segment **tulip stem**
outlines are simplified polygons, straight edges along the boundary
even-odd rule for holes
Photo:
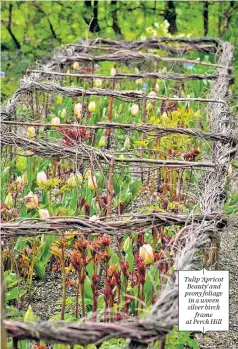
[[[82,316],[85,317],[86,315],[85,303],[84,292],[84,281],[81,281],[81,292],[82,308]]]
[[[79,307],[79,290],[80,286],[79,277],[78,278],[78,282],[76,286],[76,305],[75,314],[76,318],[79,318],[79,311],[78,313]]]
[[[136,305],[136,311],[135,309],[136,314],[134,315],[138,316],[139,312],[139,306],[140,292],[140,283],[139,281],[138,288],[137,300]]]
[[[64,248],[62,248],[62,255],[61,259],[62,269],[62,301],[61,320],[64,320],[65,309],[66,299],[66,278],[65,263],[64,259],[65,257],[64,252]]]

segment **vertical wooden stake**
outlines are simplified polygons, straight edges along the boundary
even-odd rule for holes
[[[142,122],[145,123],[146,121],[147,113],[146,108],[146,104],[147,100],[145,95],[143,102],[142,117]],[[143,185],[144,176],[143,173],[143,167],[141,167],[141,179]],[[140,153],[142,159],[144,156],[144,149],[143,150],[142,148]],[[145,139],[145,135],[146,134],[142,133],[141,140],[144,141]]]
[[[111,122],[112,122],[112,115],[113,103],[114,97],[111,96],[109,99],[109,103],[108,116],[108,121]],[[111,148],[110,147],[110,143],[111,129],[107,129],[106,131],[107,141],[107,149]],[[116,80],[113,80],[112,83],[112,90],[114,90],[115,86]]]
[[[107,209],[107,216],[109,216],[110,215],[112,211],[112,207],[113,191],[113,177],[114,169],[115,159],[113,158],[112,157],[110,165],[109,178],[108,185],[107,196],[108,200]]]

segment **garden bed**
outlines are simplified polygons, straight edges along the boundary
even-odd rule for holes
[[[178,323],[178,281],[177,270],[194,270],[203,266],[219,268],[218,244],[218,233],[226,226],[226,217],[223,212],[224,191],[231,158],[234,154],[235,140],[229,120],[228,89],[231,82],[232,46],[213,39],[178,39],[160,38],[138,42],[115,42],[104,40],[88,41],[61,49],[45,67],[33,67],[22,81],[21,85],[2,112],[2,140],[6,169],[2,175],[6,202],[2,209],[3,260],[7,281],[7,309],[14,312],[14,305],[33,298],[32,291],[38,279],[50,278],[47,269],[61,275],[58,281],[43,282],[43,287],[55,287],[52,301],[58,293],[60,312],[53,318],[71,322],[42,321],[29,323],[35,319],[29,307],[24,323],[10,320],[4,322],[8,334],[14,338],[13,344],[16,349],[20,339],[83,345],[98,343],[113,337],[131,339],[129,347],[143,348],[156,340],[163,348],[165,337]],[[9,297],[16,284],[23,288],[21,296]],[[11,284],[14,275],[18,278],[15,284]],[[49,320],[45,313],[41,320]]]

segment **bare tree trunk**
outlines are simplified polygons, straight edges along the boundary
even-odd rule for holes
[[[87,1],[89,0],[85,1],[84,2],[85,6],[91,10],[91,15],[90,19],[83,17],[85,21],[89,26],[89,31],[93,33],[101,31],[98,20],[98,0],[94,0],[93,7],[92,6],[92,1]]]
[[[176,21],[177,18],[176,9],[174,2],[174,1],[169,0],[167,3],[166,8],[164,14],[164,19],[168,21],[170,25],[168,30],[171,34],[175,34],[178,31]]]
[[[235,5],[235,1],[230,1],[230,7],[225,11],[224,18],[224,25],[222,33],[222,37],[225,34],[229,27],[230,22],[233,14],[237,9],[238,6],[237,3]]]
[[[222,16],[223,8],[223,4],[221,1],[219,4],[219,11],[218,26],[218,37],[221,37],[222,36],[222,32],[221,28],[222,24]]]
[[[8,31],[15,44],[18,50],[19,49],[20,51],[21,47],[20,43],[17,39],[12,31],[12,26],[11,28],[12,20],[12,14],[13,4],[10,4],[9,7],[9,14],[8,23],[6,24],[6,28]]]
[[[119,1],[115,0],[111,0],[112,12],[112,27],[118,39],[123,39],[123,35],[120,28],[118,24],[118,20],[117,3]]]
[[[203,14],[204,30],[204,36],[207,36],[208,34],[208,24],[209,8],[209,3],[210,2],[206,1],[205,0],[203,10]]]
[[[53,26],[50,20],[47,16],[46,14],[40,6],[41,5],[36,4],[34,5],[37,10],[46,18],[49,25],[50,30],[53,38],[56,39],[57,39],[57,36]]]

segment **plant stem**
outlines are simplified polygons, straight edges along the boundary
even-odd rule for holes
[[[141,310],[143,310],[143,303],[145,299],[144,290],[144,283],[142,283],[141,299],[142,303],[141,304]]]
[[[79,318],[78,310],[79,306],[79,293],[80,283],[79,278],[78,276],[78,280],[76,292],[76,305],[75,314],[76,318]]]
[[[137,299],[136,308],[135,313],[136,311],[136,316],[138,316],[139,312],[139,306],[140,292],[140,282],[138,286],[138,290]]]
[[[65,309],[66,299],[66,278],[65,265],[65,261],[64,248],[62,248],[62,256],[61,260],[62,268],[62,300],[62,307],[61,316],[61,320],[64,320]]]
[[[112,207],[113,191],[113,181],[114,165],[115,161],[112,157],[110,165],[109,178],[107,192],[108,203],[107,208],[107,213],[108,217],[110,215],[112,211]]]
[[[84,292],[84,282],[85,281],[81,282],[81,291],[82,307],[82,316],[85,317],[86,315],[85,303]]]
[[[121,289],[119,285],[118,288],[118,305],[117,310],[119,313],[120,309],[120,305],[121,293]]]

